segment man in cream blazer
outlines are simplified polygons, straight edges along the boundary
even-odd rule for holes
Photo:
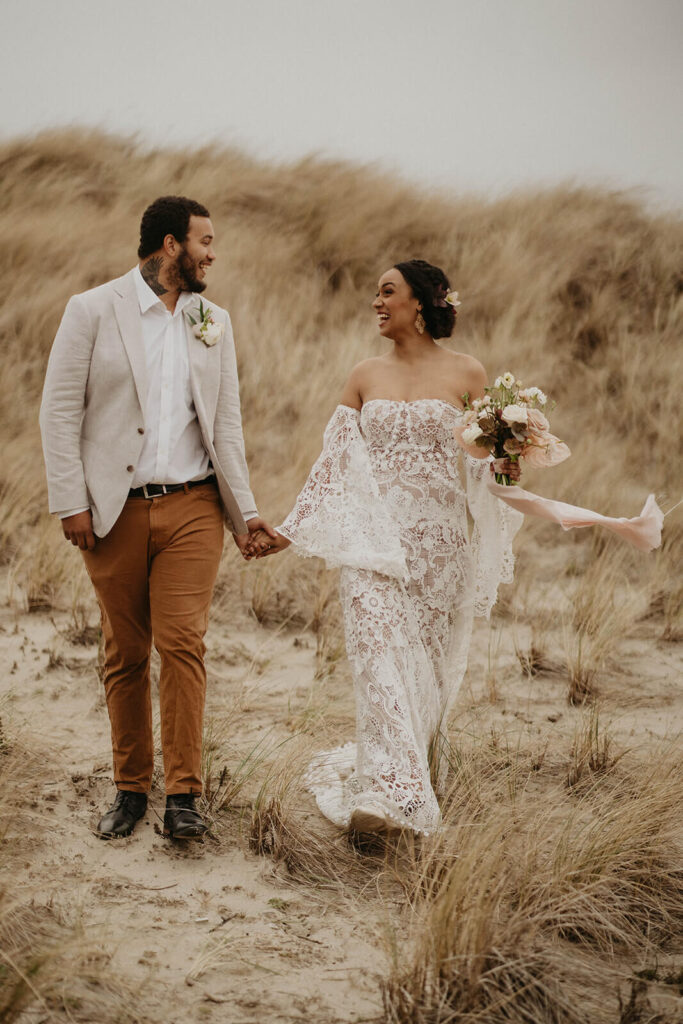
[[[204,279],[215,258],[211,220],[205,207],[189,198],[169,196],[158,199],[144,212],[140,230],[139,265],[122,277],[70,299],[50,354],[40,414],[50,511],[60,516],[65,537],[81,550],[101,608],[106,661],[105,688],[112,733],[116,801],[98,823],[102,838],[128,835],[145,812],[154,767],[149,665],[152,640],[161,656],[160,709],[166,795],[165,832],[175,838],[196,838],[207,830],[194,801],[201,792],[201,746],[206,678],[203,657],[209,606],[227,524],[246,559],[268,545],[259,529],[274,538],[273,531],[258,515],[250,487],[244,451],[234,342],[228,312],[202,298]]]

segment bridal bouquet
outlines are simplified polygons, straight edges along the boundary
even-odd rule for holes
[[[522,382],[516,379],[512,373],[506,372],[495,380],[494,385],[485,388],[485,396],[474,400],[470,403],[468,394],[463,395],[465,411],[455,430],[456,439],[463,448],[480,457],[482,447],[497,458],[508,458],[515,461],[521,458],[531,467],[548,467],[558,464],[571,454],[569,448],[549,431],[549,422],[542,411],[547,405],[546,395],[537,387],[522,388]],[[495,473],[496,483],[510,485],[510,477],[504,474]]]

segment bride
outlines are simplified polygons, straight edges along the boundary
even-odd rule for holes
[[[436,794],[446,718],[465,671],[474,614],[489,616],[499,583],[512,579],[512,539],[522,517],[489,494],[485,485],[491,464],[463,454],[454,437],[466,392],[471,399],[483,396],[486,373],[476,358],[441,347],[436,339],[450,337],[455,325],[457,298],[442,270],[424,261],[412,260],[395,265],[381,276],[373,305],[380,335],[394,344],[386,354],[360,362],[353,370],[325,432],[323,450],[275,541],[263,535],[271,555],[291,545],[299,555],[323,557],[329,566],[341,566],[340,587],[348,657],[353,673],[357,710],[357,741],[317,756],[309,769],[308,783],[322,812],[335,823],[359,832],[383,833],[407,828],[427,835],[440,825],[440,813]],[[519,464],[499,459],[495,470],[519,479]],[[464,464],[464,486],[459,471],[460,459]],[[474,524],[470,535],[467,507]]]

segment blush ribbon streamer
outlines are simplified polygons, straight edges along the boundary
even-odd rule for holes
[[[626,540],[640,550],[649,551],[659,547],[664,516],[655,499],[654,493],[649,495],[639,516],[633,518],[611,517],[560,501],[545,498],[516,486],[504,486],[489,480],[487,484],[488,490],[495,496],[513,508],[526,515],[531,515],[557,523],[565,530],[596,525],[602,526]]]

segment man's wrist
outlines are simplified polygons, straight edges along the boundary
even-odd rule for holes
[[[82,506],[73,510],[61,511],[56,513],[60,519],[64,519],[90,510],[90,506]]]

